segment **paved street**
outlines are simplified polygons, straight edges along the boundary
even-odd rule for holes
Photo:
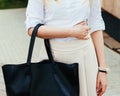
[[[0,10],[0,67],[5,64],[17,64],[26,62],[27,52],[29,44],[29,40],[30,38],[25,30],[25,23],[24,25],[25,17],[25,10],[23,7],[22,9],[6,10]],[[110,49],[105,46],[105,50],[106,60],[107,64],[110,69],[110,71],[108,75],[108,79],[109,83],[108,89],[105,95],[103,96],[120,96],[120,55]],[[36,41],[35,48],[32,61],[39,61],[39,56],[40,56],[39,52],[43,43],[41,39],[37,39]],[[5,92],[5,88],[1,68],[0,69],[0,96],[6,96]]]

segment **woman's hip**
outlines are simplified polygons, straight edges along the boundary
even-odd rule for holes
[[[63,61],[65,63],[75,63],[75,61],[78,61],[78,63],[80,59],[81,63],[83,61],[85,56],[89,55],[95,57],[94,54],[95,56],[95,52],[93,44],[91,38],[87,40],[77,40],[77,39],[72,41],[62,42],[54,41],[52,40],[50,41],[52,53],[55,60],[58,61]]]

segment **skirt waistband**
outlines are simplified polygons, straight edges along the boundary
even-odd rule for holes
[[[52,50],[63,51],[70,51],[79,49],[84,48],[87,46],[89,46],[90,43],[91,45],[92,41],[90,37],[88,40],[84,40],[78,39],[70,41],[63,41],[59,42],[61,41],[50,40],[51,48]]]

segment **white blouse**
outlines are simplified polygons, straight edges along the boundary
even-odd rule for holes
[[[78,23],[82,21],[88,20],[88,24],[91,28],[91,30],[89,31],[89,35],[90,34],[95,31],[99,30],[103,30],[105,29],[105,25],[101,15],[101,9],[100,0],[93,0],[93,3],[91,7],[90,4],[89,0],[56,0],[46,0],[45,5],[44,7],[43,0],[29,0],[26,12],[26,19],[25,24],[26,22],[26,27],[27,31],[30,27],[34,27],[36,24],[41,23],[45,24],[46,26],[63,27],[71,27]],[[70,40],[74,38],[72,38],[63,38],[59,40]]]

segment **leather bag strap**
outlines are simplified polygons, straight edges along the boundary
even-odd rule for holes
[[[45,49],[46,47],[47,54],[49,58],[49,61],[54,65],[55,64],[54,61],[53,55],[52,55],[50,43],[49,39],[44,39]]]
[[[27,64],[30,65],[32,57],[33,50],[35,42],[37,31],[38,33],[38,28],[43,25],[45,24],[37,24],[33,30],[30,42],[28,54],[27,60]],[[49,39],[44,39],[44,42],[47,53],[49,60],[52,64],[55,64],[54,61],[51,50],[51,48],[50,44]]]
[[[44,24],[37,24],[34,28],[32,34],[29,46],[28,55],[27,60],[27,64],[30,65],[33,51],[35,41],[37,32],[39,27],[43,25]]]

